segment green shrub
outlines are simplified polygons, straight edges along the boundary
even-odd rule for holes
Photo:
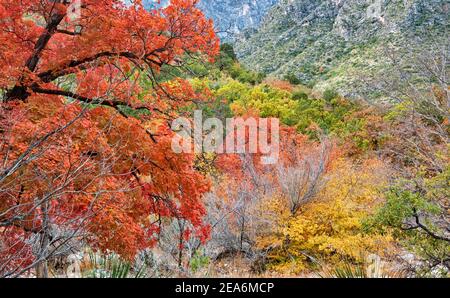
[[[292,99],[294,100],[298,100],[298,101],[302,100],[306,100],[308,99],[308,95],[305,92],[299,91],[292,93]]]
[[[291,73],[289,73],[284,76],[284,80],[285,80],[294,85],[298,85],[302,83],[301,82],[299,78],[294,74],[290,72]]]
[[[337,91],[333,89],[328,89],[324,91],[323,95],[323,99],[328,102],[330,102],[334,99],[336,99],[339,95]]]

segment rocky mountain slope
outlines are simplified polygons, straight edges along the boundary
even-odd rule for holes
[[[414,53],[432,50],[443,46],[448,50],[449,3],[444,0],[281,0],[265,16],[259,28],[246,30],[235,44],[236,51],[243,62],[255,69],[276,76],[282,76],[288,73],[296,75],[304,84],[313,85],[318,89],[334,88],[347,95],[353,94],[358,87],[358,78],[377,71],[389,73],[390,66],[385,53],[386,47],[404,50],[403,56],[408,57],[406,51]]]
[[[241,33],[246,29],[258,27],[262,19],[270,8],[276,4],[279,0],[223,0],[219,1],[215,0],[201,0],[199,6],[205,13],[209,17],[214,19],[216,25],[224,38],[232,38],[234,34]]]
[[[275,5],[279,0],[206,0],[200,0],[198,5],[204,12],[206,16],[213,19],[218,31],[223,39],[230,40],[237,34],[241,33],[246,29],[258,27],[263,18],[269,9]],[[159,3],[155,0],[143,0],[145,7],[149,9],[155,7],[162,6],[166,6],[170,0],[160,0]]]

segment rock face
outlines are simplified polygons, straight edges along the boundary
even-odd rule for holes
[[[144,6],[146,9],[150,9],[160,7],[164,7],[168,5],[170,1],[171,0],[159,0],[161,1],[155,0],[142,0],[142,2]]]
[[[304,84],[313,85],[319,92],[332,87],[345,95],[353,95],[354,91],[361,88],[354,78],[368,75],[374,71],[390,73],[391,69],[383,54],[386,46],[415,53],[427,51],[444,46],[448,50],[449,5],[447,0],[219,0],[200,0],[198,5],[208,17],[213,19],[223,41],[234,43],[235,49],[241,61],[253,70],[264,72],[270,75],[281,77],[288,73],[296,75]],[[143,0],[148,8],[168,5],[169,0]]]
[[[235,35],[240,33],[247,29],[259,27],[258,26],[270,8],[280,1],[278,0],[200,0],[198,5],[203,11],[207,17],[213,19],[222,39],[231,40]],[[170,0],[161,0],[158,4],[158,0],[143,0],[144,6],[148,9],[169,5]]]
[[[331,87],[337,89],[343,93],[350,93],[353,86],[355,73],[363,72],[378,68],[389,71],[383,63],[382,50],[385,45],[389,44],[396,48],[403,49],[414,52],[432,49],[436,42],[448,45],[448,15],[449,5],[446,0],[280,0],[274,7],[270,9],[257,29],[246,29],[235,43],[235,47],[241,61],[255,69],[276,76],[292,73],[296,75],[306,84],[315,85],[320,89]]]
[[[200,0],[199,7],[204,11],[206,15],[214,20],[217,27],[220,31],[226,31],[230,34],[225,35],[224,33],[220,34],[226,38],[231,34],[235,34],[243,32],[245,29],[256,28],[260,23],[262,19],[270,8],[280,0]]]

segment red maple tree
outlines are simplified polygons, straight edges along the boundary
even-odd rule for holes
[[[196,55],[203,59],[212,60],[219,50],[219,43],[212,24],[196,6],[197,0],[172,0],[170,6],[146,11],[139,0],[127,4],[119,0],[81,0],[80,13],[76,19],[69,18],[68,10],[72,1],[60,0],[0,0],[0,92],[2,98],[0,107],[0,276],[17,276],[34,267],[39,276],[47,276],[47,262],[86,244],[101,251],[113,251],[130,260],[141,250],[154,245],[165,221],[175,218],[189,221],[197,230],[195,237],[206,238],[208,229],[203,223],[204,209],[201,197],[210,188],[207,179],[193,169],[193,156],[174,154],[171,149],[171,133],[167,121],[178,115],[182,108],[204,98],[183,79],[161,81],[161,74],[169,68],[180,66],[184,55]]]

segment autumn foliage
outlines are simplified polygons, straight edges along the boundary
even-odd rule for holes
[[[220,44],[213,25],[197,7],[198,0],[171,0],[168,6],[156,5],[146,9],[142,0],[83,0],[74,15],[70,0],[0,0],[0,277],[49,276],[63,273],[71,256],[82,259],[81,276],[113,276],[115,262],[139,275],[143,267],[156,276],[223,276],[219,264],[244,259],[245,266],[224,269],[248,275],[309,276],[341,267],[368,266],[368,260],[381,260],[395,269],[403,268],[408,276],[449,276],[449,123],[446,72],[429,69],[414,72],[432,71],[431,79],[422,80],[423,89],[406,90],[411,82],[399,84],[401,101],[378,104],[346,98],[333,89],[320,91],[302,85],[296,76],[289,75],[282,80],[265,76],[240,64],[231,44]],[[204,115],[222,120],[237,117],[259,124],[268,119],[267,126],[258,125],[257,133],[249,128],[239,136],[246,146],[245,153],[176,153],[171,149],[174,135],[170,124],[175,118],[193,116],[193,110],[201,110]],[[266,133],[270,144],[276,131],[272,123],[280,124],[278,145],[266,164],[260,142],[256,152],[249,152],[252,135]],[[226,145],[231,135],[228,131],[223,137]],[[125,269],[122,277],[130,276]]]
[[[145,11],[140,1],[134,1],[130,5],[118,0],[82,0],[81,15],[75,20],[68,17],[69,1],[1,0],[0,5],[1,30],[0,35],[0,87],[5,93],[0,109],[0,158],[2,162],[0,170],[0,274],[7,276],[19,274],[30,267],[61,253],[69,242],[75,240],[88,243],[95,249],[113,251],[128,259],[133,259],[137,252],[155,244],[165,219],[178,218],[191,222],[196,230],[191,236],[205,240],[208,236],[208,228],[203,222],[204,210],[200,196],[209,189],[209,181],[193,169],[193,156],[173,154],[170,148],[171,132],[166,123],[194,99],[203,99],[185,80],[161,81],[157,78],[163,67],[177,65],[185,53],[199,55],[206,60],[212,60],[218,51],[218,42],[211,23],[195,5],[197,0],[174,0],[169,7]]]

